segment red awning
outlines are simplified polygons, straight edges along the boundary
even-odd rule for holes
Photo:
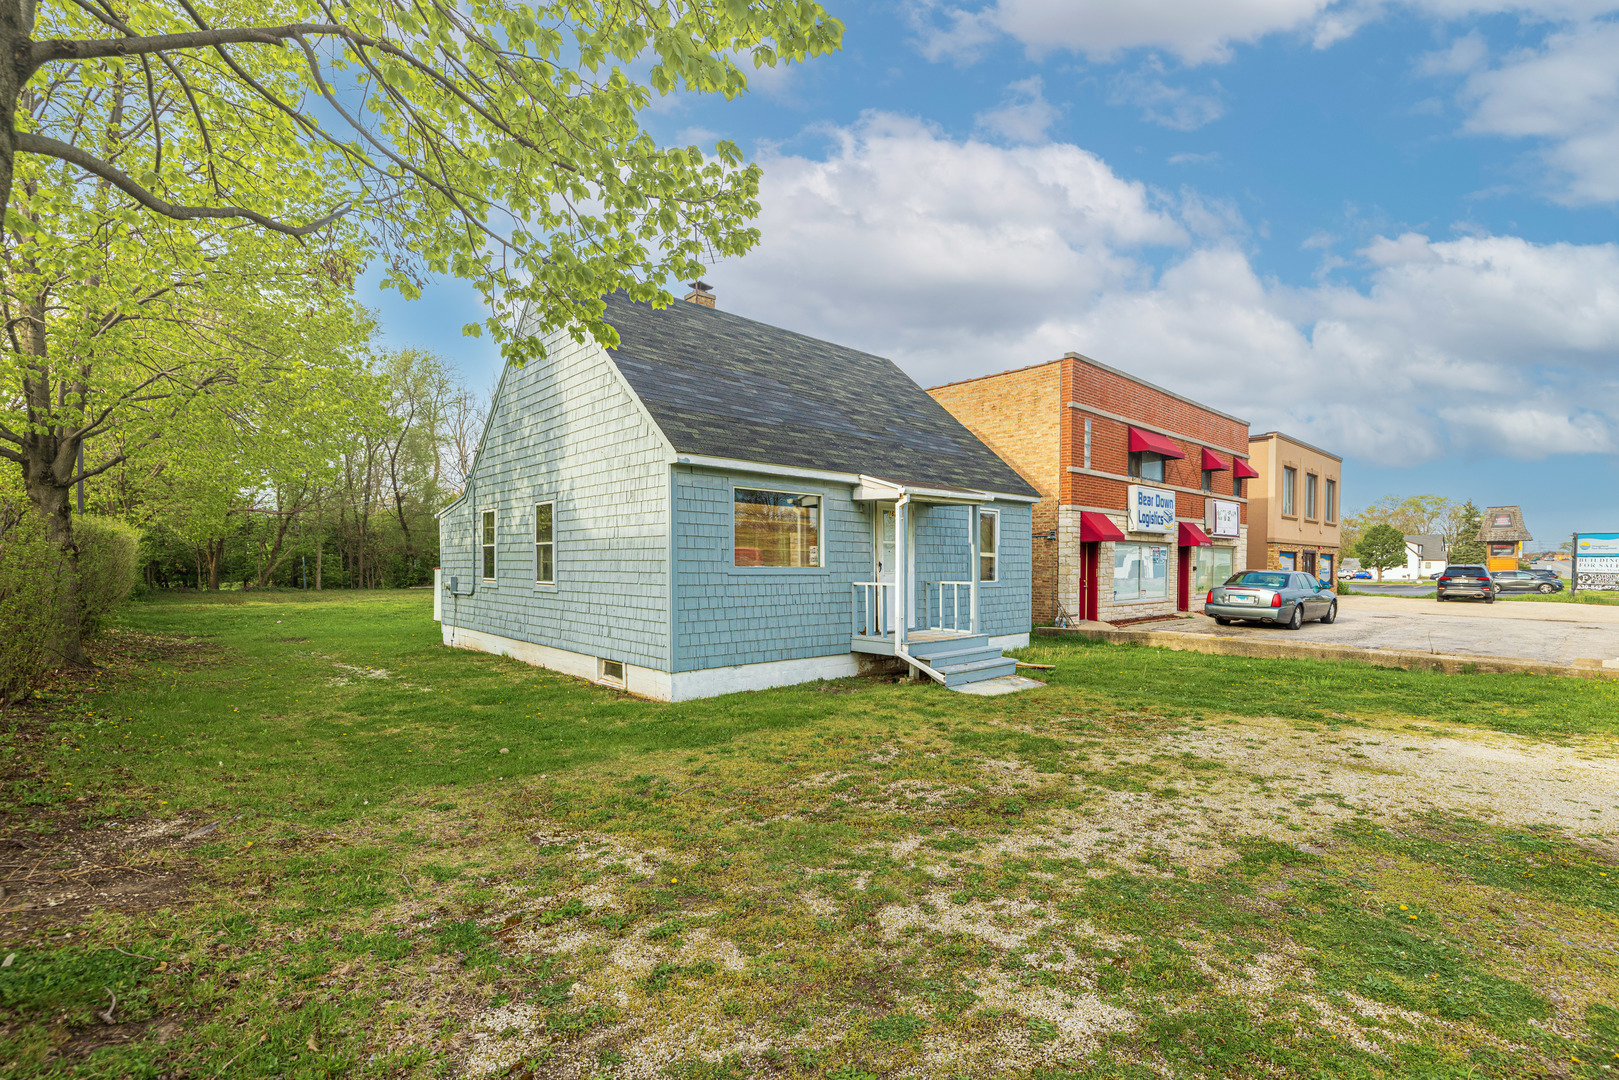
[[[1202,470],[1223,471],[1232,467],[1226,460],[1207,448],[1202,448],[1201,453],[1201,466]]]
[[[1211,540],[1200,526],[1182,521],[1179,525],[1179,535],[1178,544],[1183,547],[1194,546],[1212,546]]]
[[[1081,542],[1118,541],[1126,540],[1124,533],[1106,516],[1100,513],[1081,511]]]
[[[1168,437],[1132,426],[1128,428],[1128,449],[1133,452],[1140,451],[1149,451],[1167,457],[1180,459],[1185,456],[1176,443]]]
[[[1237,478],[1257,478],[1260,474],[1248,464],[1247,460],[1240,458],[1233,458],[1233,475]]]

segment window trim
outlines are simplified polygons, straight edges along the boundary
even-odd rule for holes
[[[731,486],[729,537],[726,568],[731,573],[752,575],[761,574],[828,575],[829,571],[826,546],[828,497],[824,491],[771,487],[732,481]],[[739,566],[735,564],[736,538],[736,494],[738,490],[756,491],[820,499],[820,518],[817,530],[817,549],[818,565],[797,567],[787,566]]]
[[[1303,518],[1307,521],[1318,521],[1317,511],[1317,502],[1319,494],[1320,480],[1319,474],[1308,471],[1305,475],[1305,502]]]
[[[596,682],[601,685],[621,690],[627,688],[627,663],[622,660],[613,660],[599,656],[597,667],[598,674]],[[610,663],[619,667],[619,673],[616,677],[608,674],[607,667]]]
[[[1283,517],[1298,518],[1296,492],[1298,471],[1296,467],[1284,465],[1281,474],[1281,508],[1280,512]]]
[[[553,589],[557,588],[556,537],[557,528],[556,499],[538,500],[534,505],[534,533],[535,561],[534,565],[535,573],[534,583],[536,588]],[[551,507],[551,540],[543,543],[550,548],[551,560],[551,576],[549,580],[539,578],[540,559],[539,550],[542,544],[538,537],[538,510],[545,506]]]
[[[1169,484],[1167,463],[1170,459],[1154,451],[1128,451],[1127,464],[1127,474],[1130,478],[1154,483]],[[1156,477],[1147,476],[1142,467],[1150,460],[1161,466],[1162,471],[1160,476]]]
[[[480,581],[492,585],[498,582],[498,513],[495,507],[481,508],[479,515],[479,570],[481,575],[486,565],[493,571],[490,576],[480,576]],[[488,541],[484,539],[487,520]]]
[[[999,574],[1002,532],[1001,534],[1001,512],[999,508],[979,506],[977,527],[982,530],[982,519],[986,516],[992,517],[994,522],[993,531],[994,552],[987,555],[982,549],[981,531],[977,540],[979,551],[978,581],[982,584],[998,584],[1003,580]],[[983,560],[986,556],[992,560],[995,576],[987,579],[982,576]]]

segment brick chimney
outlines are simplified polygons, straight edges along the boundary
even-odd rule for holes
[[[691,291],[683,298],[687,302],[710,308],[716,307],[716,300],[711,286],[700,280],[690,283]]]

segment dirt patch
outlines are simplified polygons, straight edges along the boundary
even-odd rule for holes
[[[6,793],[0,813],[0,943],[17,944],[61,926],[76,926],[100,909],[134,914],[182,903],[198,870],[184,854],[204,839],[188,835],[208,822],[204,819],[138,817],[114,821],[95,821],[95,795],[54,802],[43,796],[46,781],[38,763],[60,720],[82,720],[98,694],[125,677],[138,665],[156,664],[174,669],[214,666],[225,660],[222,648],[199,638],[175,638],[113,628],[88,646],[95,668],[62,671],[26,703],[6,711],[0,719],[13,750],[0,777],[0,789]],[[179,852],[181,857],[154,858],[157,852]]]

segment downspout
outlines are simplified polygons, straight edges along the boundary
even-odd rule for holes
[[[910,528],[909,513],[910,495],[902,491],[895,505],[896,532],[895,553],[896,568],[895,579],[896,598],[895,603],[896,622],[895,631],[895,654],[914,667],[916,661],[911,657],[906,639],[910,619],[908,583],[914,569],[910,565],[908,538]]]

